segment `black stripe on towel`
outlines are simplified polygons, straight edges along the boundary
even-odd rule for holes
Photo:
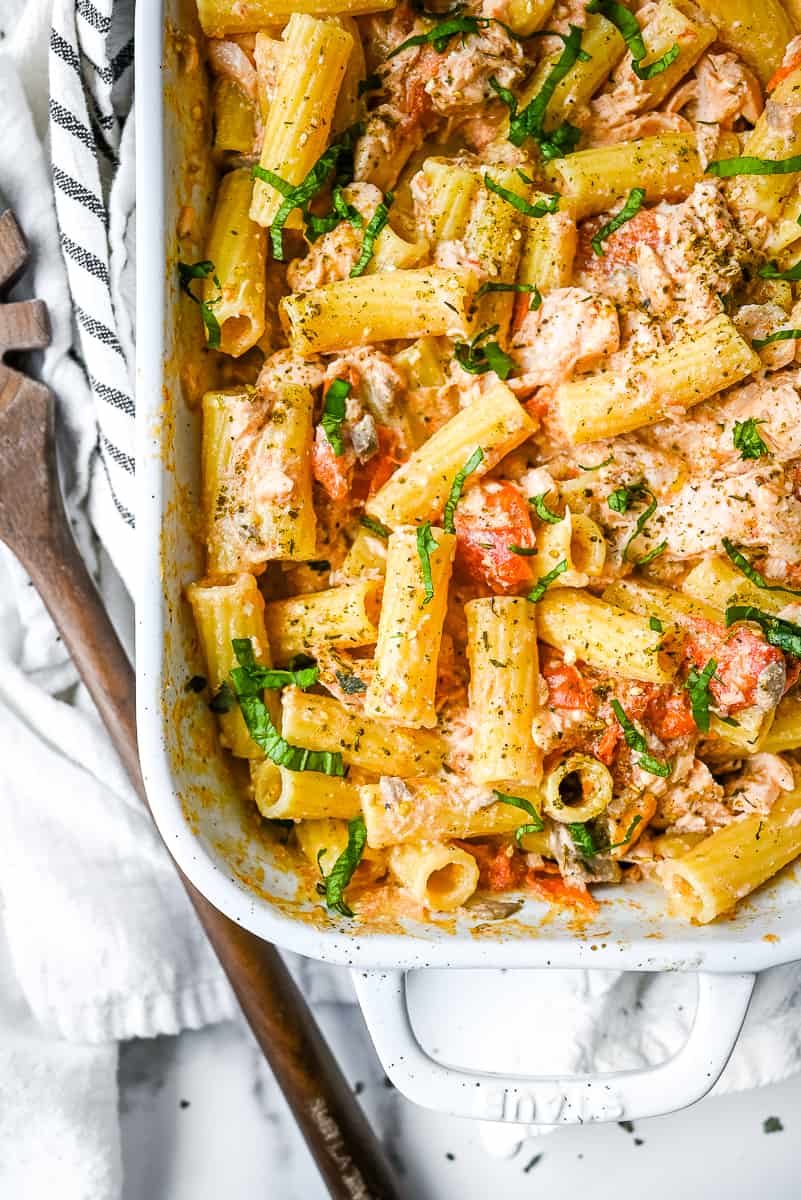
[[[80,62],[77,54],[72,46],[52,27],[50,39],[50,50],[60,58],[78,74],[79,78],[81,75]]]
[[[101,432],[100,437],[105,453],[119,466],[131,475],[135,474],[135,463],[133,458],[121,450],[115,445]]]
[[[114,489],[109,473],[108,466],[103,451],[98,446],[99,454],[99,458],[104,470],[114,504],[119,514],[122,518],[131,528],[135,528],[135,520],[133,514],[121,502],[118,498]]]
[[[134,38],[131,38],[117,53],[111,62],[111,70],[114,81],[117,82],[132,63],[134,59]]]
[[[111,18],[100,13],[91,2],[91,0],[77,0],[76,7],[77,13],[90,25],[102,34],[108,34],[111,27]]]
[[[70,112],[57,101],[51,97],[49,104],[50,118],[58,125],[67,132],[73,134],[87,148],[94,154],[96,150],[95,142],[89,129]]]
[[[75,309],[76,315],[81,326],[89,335],[97,339],[124,358],[122,349],[114,331],[104,324],[93,317],[76,304]]]
[[[74,179],[59,167],[53,164],[53,177],[55,185],[71,199],[81,204],[106,225],[107,219],[106,210],[101,198]]]
[[[62,232],[61,237],[61,244],[64,251],[71,259],[100,281],[110,287],[108,271],[104,263],[95,255],[84,247],[79,245]]]
[[[90,384],[94,393],[110,405],[132,417],[135,415],[135,408],[133,399],[127,394],[100,381],[90,375]]]

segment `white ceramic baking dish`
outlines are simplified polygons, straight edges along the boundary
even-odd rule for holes
[[[187,368],[180,351],[186,314],[179,314],[175,260],[202,258],[202,226],[213,183],[203,150],[208,121],[201,72],[195,69],[193,43],[172,35],[197,33],[190,0],[149,0],[138,5],[136,86],[138,221],[138,501],[140,584],[137,600],[138,717],[142,763],[152,809],[169,850],[192,881],[222,912],[267,940],[305,955],[351,967],[367,1023],[390,1079],[412,1100],[457,1114],[509,1121],[554,1123],[639,1117],[674,1110],[703,1096],[719,1077],[736,1041],[749,1001],[755,972],[801,957],[801,892],[794,867],[740,908],[734,918],[706,928],[689,927],[666,916],[664,893],[651,885],[610,889],[596,921],[581,926],[529,899],[512,920],[491,922],[479,915],[425,925],[408,923],[391,932],[329,916],[315,899],[295,899],[299,882],[261,833],[250,806],[242,804],[227,763],[215,748],[212,720],[202,700],[184,688],[187,678],[202,668],[182,587],[203,570],[197,541],[198,415],[187,403],[203,389],[203,367]],[[410,1020],[405,973],[427,967],[541,969],[552,967],[694,972],[698,978],[698,1009],[687,1044],[673,1060],[646,1071],[573,1078],[502,1075],[452,1068],[434,1060],[418,1041]],[[195,233],[178,244],[176,230],[181,212]],[[506,1011],[500,994],[495,1013]],[[191,340],[198,342],[192,313]]]

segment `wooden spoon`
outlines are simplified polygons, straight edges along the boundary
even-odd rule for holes
[[[65,512],[57,476],[54,441],[54,398],[47,388],[1,361],[7,350],[41,349],[48,344],[50,333],[46,306],[39,300],[0,305],[0,537],[24,565],[58,628],[106,726],[137,793],[148,805],[138,758],[135,718],[135,676],[74,541]],[[206,933],[226,973],[252,1031],[285,1096],[330,1193],[335,1200],[400,1200],[402,1196],[380,1145],[319,1030],[309,1008],[277,950],[233,922],[213,907],[174,864]],[[29,257],[25,240],[11,211],[0,215],[0,291],[17,280]]]

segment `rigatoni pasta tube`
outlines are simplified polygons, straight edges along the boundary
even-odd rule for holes
[[[300,184],[327,146],[337,98],[353,47],[353,37],[335,21],[319,20],[305,13],[293,11],[282,35],[285,48],[277,85],[265,123],[260,165],[291,185]],[[264,180],[256,179],[253,185],[250,217],[264,227],[271,225],[283,201],[281,193]],[[298,224],[299,216],[297,210],[286,224]]]
[[[403,781],[396,777],[385,779],[381,784],[363,784],[359,791],[370,846],[377,848],[429,839],[440,841],[452,838],[482,837],[512,833],[529,819],[520,808],[496,800],[476,809],[461,799],[456,788],[435,778],[420,778]],[[541,797],[537,789],[520,788],[517,793],[530,801],[537,810],[541,807]]]
[[[522,37],[527,37],[544,25],[554,6],[554,0],[508,0],[505,6],[504,18],[510,29]]]
[[[222,155],[228,152],[240,154],[248,154],[252,152],[256,134],[255,107],[252,101],[233,80],[221,76],[215,83],[212,98],[214,117],[214,150]]]
[[[606,543],[600,528],[592,519],[581,513],[574,513],[566,506],[562,520],[555,523],[542,522],[536,530],[539,575],[546,575],[564,561],[567,567],[553,581],[552,587],[585,587],[591,579],[602,575],[606,558]]]
[[[288,741],[312,750],[340,752],[346,765],[355,766],[377,775],[391,774],[399,777],[432,774],[440,770],[447,753],[446,744],[437,733],[399,728],[385,722],[372,719],[343,705],[332,697],[309,694],[295,688],[288,688],[283,692],[282,733]]]
[[[400,846],[393,848],[389,855],[390,871],[397,881],[409,891],[416,900],[427,908],[437,911],[452,911],[464,904],[478,887],[479,871],[475,858],[464,850],[456,846],[422,843],[415,846]]]
[[[468,636],[467,652],[470,669],[470,707],[473,730],[473,754],[470,772],[473,782],[503,791],[513,784],[537,785],[542,776],[542,757],[532,738],[532,723],[537,706],[538,668],[536,616],[534,606],[523,597],[495,597],[472,600],[465,606]]]
[[[766,752],[777,753],[784,751],[798,749],[801,745],[801,696],[792,691],[782,699],[777,707],[772,725],[760,748]]]
[[[705,601],[716,609],[721,620],[729,603],[749,604],[773,614],[777,614],[788,605],[798,603],[798,598],[792,591],[774,590],[759,587],[748,579],[729,559],[721,556],[711,556],[704,559],[687,574],[681,585],[681,591],[698,601]]]
[[[265,278],[267,246],[265,230],[249,218],[249,208],[252,187],[249,170],[242,168],[224,175],[219,186],[205,258],[214,263],[216,280],[208,277],[204,284],[204,301],[209,304],[220,327],[220,350],[236,358],[255,345],[265,331]]]
[[[681,916],[704,925],[733,907],[801,853],[801,787],[780,794],[768,815],[755,814],[726,826],[706,838],[687,854],[663,864],[659,872],[675,909]]]
[[[268,819],[295,820],[330,818],[349,820],[359,815],[361,810],[358,788],[343,778],[312,771],[291,771],[283,767],[277,767],[266,759],[261,762],[251,762],[250,767],[254,798],[262,816]],[[265,770],[272,766],[272,771]],[[278,776],[276,789],[276,772]]]
[[[192,608],[199,639],[205,661],[210,695],[215,696],[223,684],[229,682],[231,669],[237,665],[232,640],[246,638],[251,641],[256,662],[266,667],[272,666],[269,644],[264,623],[264,602],[253,575],[243,573],[223,582],[195,582],[187,587],[187,596]],[[238,757],[263,758],[263,751],[250,737],[239,707],[234,704],[228,711],[219,713],[220,742]],[[277,699],[267,692],[266,701],[273,720],[277,718]]]
[[[760,359],[741,336],[729,318],[721,313],[691,334],[654,353],[646,362],[635,364],[624,374],[606,371],[584,376],[562,385],[558,390],[556,398],[561,421],[573,445],[616,436],[659,421],[669,406],[692,406],[733,385],[761,367]]]
[[[313,560],[316,543],[316,520],[312,499],[311,453],[313,397],[308,388],[290,383],[275,390],[268,401],[254,389],[207,393],[203,399],[203,433],[202,456],[204,513],[206,517],[210,572],[263,566],[269,560]]]
[[[384,718],[412,727],[433,727],[437,720],[435,702],[438,658],[448,600],[448,591],[456,542],[455,536],[440,529],[403,527],[395,531],[388,540],[386,579],[374,660],[375,670],[365,696],[365,711],[370,716]]]
[[[482,184],[475,193],[472,209],[463,238],[464,244],[469,260],[477,263],[481,276],[491,281],[503,281],[515,278],[521,251],[523,217],[511,203],[490,189],[490,182],[525,201],[530,199],[531,188],[515,169],[493,164],[482,172]],[[490,292],[476,301],[475,321],[477,328],[498,325],[498,337],[503,345],[507,334],[515,298],[509,293]]]
[[[801,154],[801,68],[796,68],[771,93],[764,110],[753,129],[744,140],[743,155],[780,161]],[[738,176],[732,180],[729,190],[731,204],[735,211],[745,210],[746,216],[755,212],[774,222],[780,218],[784,202],[800,178],[797,173]]]
[[[588,14],[581,40],[582,55],[558,83],[548,104],[544,119],[544,129],[549,132],[565,121],[573,121],[577,113],[585,109],[590,99],[606,80],[626,51],[625,41],[616,27],[601,14]],[[547,55],[539,64],[530,81],[523,90],[518,101],[518,110],[522,109],[539,95],[546,79],[553,69],[561,53],[560,49],[553,55]]]
[[[703,598],[695,598],[665,586],[648,583],[629,577],[614,581],[603,593],[602,598],[606,602],[643,616],[656,618],[666,625],[693,626],[699,619],[723,624],[723,610],[714,606]]]
[[[552,819],[562,823],[586,822],[598,816],[606,810],[613,797],[613,781],[610,772],[598,759],[586,754],[572,753],[551,766],[545,774],[543,782],[543,805],[546,812]]]
[[[608,211],[625,199],[634,187],[645,188],[647,203],[654,203],[660,200],[677,200],[685,198],[703,175],[695,138],[693,134],[660,134],[634,141],[580,151],[549,163],[543,170],[556,191],[568,200],[577,220]]]
[[[756,5],[753,0],[697,0],[698,6],[715,21],[718,39],[726,48],[734,51],[755,73],[764,87],[781,64],[787,43],[794,37],[795,30],[780,0],[762,0]]]
[[[573,265],[577,247],[577,232],[576,223],[571,213],[558,211],[540,218],[529,220],[525,228],[518,271],[518,282],[536,287],[544,294],[557,288],[567,287],[572,279]]]
[[[286,664],[294,655],[310,651],[319,646],[350,648],[373,644],[376,640],[381,585],[375,580],[363,580],[356,583],[268,602],[265,609],[265,621],[275,661],[279,664]]]
[[[396,0],[236,0],[236,4],[228,0],[198,0],[197,6],[200,23],[206,36],[215,37],[257,32],[271,25],[282,25],[290,19],[293,14],[306,13],[321,17],[345,14],[352,16],[392,9]]]
[[[661,58],[676,46],[680,52],[667,67],[647,80],[638,80],[636,86],[638,98],[637,110],[642,111],[657,107],[691,69],[716,37],[716,28],[709,20],[694,20],[669,0],[659,0],[651,8],[642,29],[642,36],[647,53],[643,61],[645,66]],[[625,60],[616,73],[613,83],[623,85],[633,74],[629,59]],[[695,10],[695,15],[702,16]]]
[[[425,160],[419,173],[415,178],[415,186],[426,200],[422,207],[422,228],[431,243],[461,239],[467,226],[474,198],[481,183],[480,175],[475,169],[457,161],[434,157]]]
[[[370,274],[343,280],[285,297],[279,303],[280,317],[293,350],[304,356],[329,353],[377,341],[434,336],[466,337],[470,328],[468,307],[477,283],[469,272],[446,270],[432,267]]]
[[[469,479],[472,484],[534,432],[534,425],[509,388],[499,381],[473,403],[462,409],[415,451],[367,503],[366,509],[371,516],[391,526],[436,518],[442,511],[456,476],[478,447],[485,456]]]
[[[648,619],[609,604],[577,589],[548,590],[536,606],[539,639],[557,649],[574,654],[589,665],[624,678],[656,683],[668,683],[675,675],[677,664],[673,655],[666,646],[665,634],[651,629]]]

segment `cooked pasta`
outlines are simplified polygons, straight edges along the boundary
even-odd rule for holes
[[[199,529],[207,549],[203,579],[188,588],[208,677],[189,681],[218,715],[221,746],[250,763],[249,801],[313,879],[313,895],[342,923],[457,911],[477,892],[516,892],[593,912],[592,885],[660,881],[676,914],[704,924],[727,911],[801,853],[801,55],[801,0],[655,0],[647,4],[510,0],[440,12],[385,0],[197,0],[213,78],[213,162],[221,172],[204,262],[180,264],[180,284],[199,307],[198,336],[215,383],[203,400]]]

